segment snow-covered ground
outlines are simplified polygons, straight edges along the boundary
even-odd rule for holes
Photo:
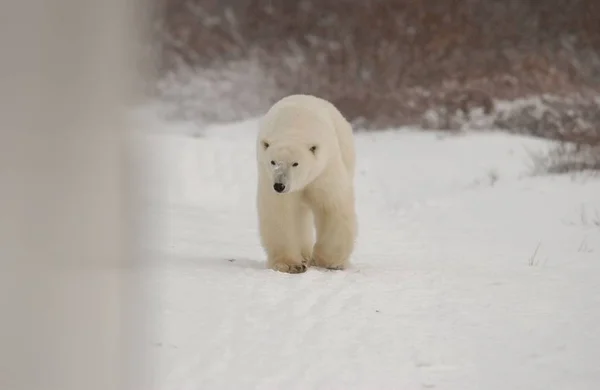
[[[164,192],[164,258],[154,293],[161,327],[155,345],[159,360],[160,390],[225,389],[320,389],[591,390],[600,387],[600,180],[584,176],[531,176],[530,152],[548,149],[547,141],[493,133],[448,137],[408,130],[357,134],[357,205],[359,217],[359,236],[351,269],[344,271],[308,270],[305,274],[289,275],[265,269],[256,225],[254,148],[256,120],[237,124],[211,127],[195,138],[196,129],[190,124],[164,124],[161,132],[152,136],[158,148],[156,159],[164,175],[160,185]]]

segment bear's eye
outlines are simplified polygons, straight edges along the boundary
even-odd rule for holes
[[[264,149],[267,149],[269,147],[269,143],[268,142],[264,142],[263,140],[263,145]]]
[[[275,161],[272,160],[270,161],[271,165],[275,165]]]
[[[293,167],[297,167],[299,164],[296,162],[295,161],[292,165]]]
[[[317,146],[312,146],[311,148],[310,146],[310,151],[314,154],[316,152]]]

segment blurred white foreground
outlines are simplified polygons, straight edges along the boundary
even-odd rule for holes
[[[577,176],[531,177],[529,151],[543,151],[549,144],[534,139],[496,134],[483,134],[441,139],[437,134],[400,131],[357,135],[358,173],[356,178],[360,232],[352,269],[339,273],[310,268],[306,274],[288,275],[265,269],[256,227],[254,143],[256,121],[212,128],[194,139],[194,125],[154,124],[164,131],[154,136],[157,162],[163,168],[160,186],[167,192],[161,216],[166,222],[163,250],[166,255],[158,285],[153,289],[163,329],[154,346],[160,358],[159,389],[400,389],[505,390],[594,389],[600,382],[600,226],[600,180]]]
[[[139,92],[136,88],[148,69],[138,66],[139,38],[143,37],[145,14],[152,4],[141,0],[5,0],[0,2],[0,149],[0,390],[151,390],[148,365],[151,359],[143,340],[153,325],[143,293],[138,260],[151,261],[139,239],[151,230],[149,224],[139,223],[145,215],[140,197],[144,192],[139,179],[153,170],[147,165],[138,171],[131,169],[132,154],[132,133],[125,114]]]

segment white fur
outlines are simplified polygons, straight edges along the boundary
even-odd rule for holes
[[[280,271],[294,273],[304,272],[308,264],[331,269],[343,269],[348,266],[357,233],[354,190],[355,152],[353,135],[351,126],[337,109],[326,100],[308,95],[291,95],[275,103],[263,118],[256,143],[258,172],[257,204],[261,242],[266,252],[268,267]],[[285,188],[281,193],[275,192],[274,183],[284,184]],[[312,146],[316,146],[315,153],[311,152]],[[313,235],[316,227],[316,241]]]

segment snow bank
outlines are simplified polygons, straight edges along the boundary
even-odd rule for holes
[[[600,288],[600,180],[582,176],[531,176],[530,152],[548,150],[549,143],[531,138],[493,133],[445,137],[440,134],[407,130],[357,135],[357,196],[360,230],[352,268],[341,273],[312,269],[300,276],[278,273],[264,268],[264,256],[258,242],[255,208],[254,120],[209,128],[197,139],[184,132],[152,135],[163,171],[164,259],[154,291],[162,328],[155,342],[161,365],[157,373],[160,389],[451,389],[462,390],[551,389],[588,390],[600,384]]]

